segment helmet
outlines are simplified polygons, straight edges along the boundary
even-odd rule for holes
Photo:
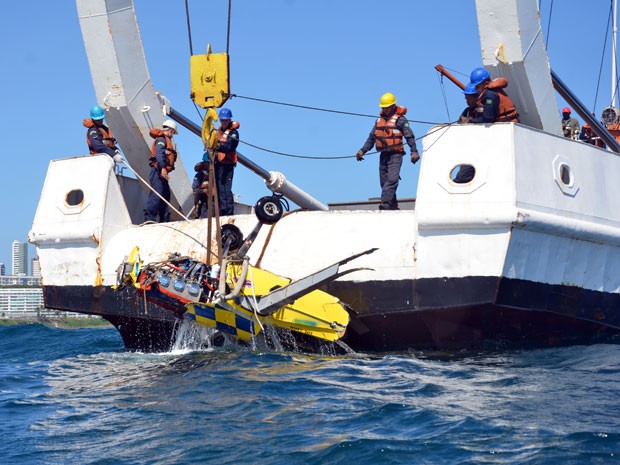
[[[483,82],[488,79],[490,79],[490,73],[484,68],[480,67],[473,70],[470,75],[470,82],[475,86],[477,86]]]
[[[102,120],[105,118],[105,114],[103,109],[98,105],[94,105],[90,110],[90,115],[91,119],[96,120]]]
[[[222,108],[219,113],[219,118],[220,120],[225,119],[229,120],[232,119],[232,111],[227,108]]]
[[[177,134],[178,133],[177,128],[177,126],[175,122],[169,119],[167,121],[166,119],[162,125],[162,126],[164,129],[169,128],[167,129],[172,129],[175,134]]]
[[[570,115],[571,111],[569,107],[565,107],[564,109],[563,107],[562,113],[569,113]]]
[[[477,95],[478,93],[476,89],[474,84],[470,83],[468,83],[463,91],[464,94],[467,95]]]
[[[394,94],[388,92],[382,95],[380,101],[380,107],[382,108],[386,108],[396,104],[396,99],[394,95]]]

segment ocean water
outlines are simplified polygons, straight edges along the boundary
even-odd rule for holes
[[[475,354],[354,354],[330,357],[226,348],[153,354],[126,352],[115,329],[59,329],[34,324],[0,327],[0,464],[496,464],[597,464],[620,463],[620,344]]]

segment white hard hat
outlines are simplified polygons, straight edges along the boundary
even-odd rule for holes
[[[175,134],[179,133],[178,132],[177,130],[177,126],[175,122],[169,119],[167,121],[166,119],[162,125],[163,128],[168,128],[172,129]]]

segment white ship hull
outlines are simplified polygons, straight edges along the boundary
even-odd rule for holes
[[[620,195],[620,162],[616,154],[516,124],[435,127],[425,141],[416,208],[412,211],[294,211],[271,227],[264,227],[248,253],[252,264],[286,277],[298,279],[342,258],[375,247],[380,250],[360,258],[348,266],[369,268],[339,278],[324,288],[347,304],[357,313],[344,340],[357,350],[457,349],[559,345],[604,340],[620,332],[620,214],[614,206]],[[29,239],[38,247],[46,307],[100,315],[114,323],[131,349],[158,350],[170,347],[179,316],[131,291],[113,292],[117,267],[137,244],[145,263],[166,260],[169,254],[178,253],[206,262],[207,221],[203,220],[137,226],[131,223],[141,212],[130,180],[115,177],[113,163],[106,155],[52,161]],[[460,163],[474,166],[477,174],[469,184],[455,184],[449,174]],[[247,235],[257,222],[253,214],[225,218]],[[81,190],[84,199],[75,206],[67,205],[67,194]]]

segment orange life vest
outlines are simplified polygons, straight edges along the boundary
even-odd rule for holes
[[[507,87],[509,81],[505,78],[501,77],[493,80],[488,84],[487,88],[497,93],[499,97],[499,108],[497,118],[497,122],[519,122],[519,116],[513,103],[503,89]]]
[[[102,140],[105,145],[112,148],[116,150],[118,149],[116,145],[116,140],[113,136],[111,130],[105,126],[97,126],[91,118],[85,118],[83,121],[83,125],[88,128],[96,127],[102,136]],[[90,152],[90,154],[94,154],[98,153],[93,148],[90,140],[87,134],[86,138],[87,142]]]
[[[396,126],[398,118],[405,115],[407,111],[406,107],[397,106],[394,114],[388,118],[381,116],[376,120],[375,133],[375,144],[377,151],[381,152],[386,151],[400,152],[404,153],[403,138],[403,134]]]
[[[173,168],[177,158],[176,146],[172,143],[172,139],[164,134],[163,130],[155,128],[150,130],[149,135],[155,140],[152,145],[151,152],[151,156],[149,160],[149,166],[153,167],[158,168],[158,164],[155,156],[156,152],[156,143],[158,138],[161,137],[165,138],[166,146],[165,152],[167,159],[167,164],[165,167],[169,173],[170,172],[175,169]]]
[[[236,151],[232,152],[217,152],[217,159],[219,163],[226,165],[231,165],[236,164],[238,159]],[[218,130],[218,140],[220,144],[226,143],[228,140],[231,131],[240,127],[239,122],[233,121],[230,127],[224,131],[222,131],[221,126]]]

